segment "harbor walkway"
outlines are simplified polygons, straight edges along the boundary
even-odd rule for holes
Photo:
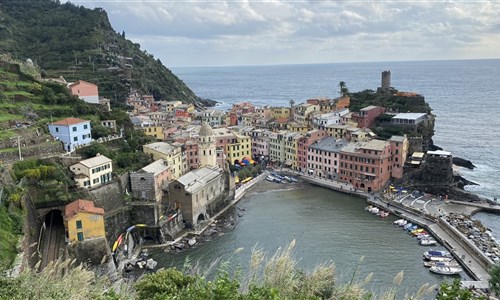
[[[480,249],[476,246],[454,227],[447,223],[445,219],[440,217],[449,213],[462,213],[471,214],[484,206],[473,206],[454,201],[447,201],[432,199],[415,198],[409,195],[387,199],[381,196],[377,193],[368,193],[354,189],[351,185],[334,180],[322,178],[287,169],[283,169],[282,171],[296,175],[306,181],[319,186],[326,187],[341,192],[355,195],[366,198],[368,203],[376,206],[393,214],[417,224],[425,228],[440,242],[448,249],[467,271],[471,275],[475,281],[467,281],[466,284],[470,286],[487,286],[490,276],[488,272],[491,262]]]

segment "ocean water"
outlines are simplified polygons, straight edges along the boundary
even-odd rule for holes
[[[198,96],[219,101],[221,109],[227,109],[235,102],[250,101],[257,105],[279,105],[288,106],[290,98],[299,103],[318,96],[337,97],[339,93],[339,81],[345,81],[350,91],[375,90],[381,83],[381,71],[390,70],[392,79],[391,86],[401,91],[415,92],[424,95],[436,116],[436,123],[434,139],[435,144],[450,152],[455,156],[471,160],[478,167],[474,170],[460,169],[461,174],[468,179],[479,184],[478,186],[468,186],[467,189],[488,198],[500,197],[500,130],[500,60],[461,60],[453,61],[388,62],[294,65],[174,68],[173,72],[183,80]]]

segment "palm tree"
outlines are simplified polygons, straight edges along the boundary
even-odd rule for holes
[[[340,96],[345,96],[349,91],[347,87],[345,82],[344,81],[340,81],[339,83],[340,91]]]

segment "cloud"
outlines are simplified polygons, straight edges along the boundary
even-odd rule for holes
[[[249,0],[237,1],[132,1],[109,0],[104,2],[73,1],[88,7],[102,6],[107,12],[116,31],[124,30],[129,38],[139,43],[149,52],[165,61],[171,61],[175,65],[209,65],[334,62],[344,61],[436,59],[455,58],[485,58],[500,57],[500,48],[484,50],[490,42],[496,44],[500,36],[500,20],[497,16],[500,9],[500,3],[493,1],[456,2],[450,1],[323,1],[319,0],[301,1],[267,0],[253,1]]]

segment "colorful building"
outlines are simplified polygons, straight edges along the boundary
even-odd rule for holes
[[[52,136],[63,143],[63,149],[70,152],[74,150],[78,147],[87,145],[92,142],[90,121],[71,117],[49,124],[48,127],[49,131]]]
[[[78,241],[79,242],[94,238],[105,238],[104,208],[95,207],[93,201],[80,199],[69,203],[71,204],[66,205],[64,215],[64,224],[66,231],[66,237],[70,243]]]
[[[297,148],[297,166],[299,171],[304,172],[307,170],[307,163],[308,147],[316,141],[325,137],[326,136],[326,132],[322,130],[311,130],[306,133],[299,138]]]
[[[319,112],[319,107],[320,106],[307,103],[303,103],[296,106],[294,106],[293,116],[293,120],[298,123],[307,125],[309,124],[310,114],[314,112]]]
[[[168,163],[166,164],[170,167],[171,175],[173,180],[178,178],[184,174],[187,170],[187,166],[186,155],[184,151],[180,145],[173,144],[169,144],[165,142],[154,142],[143,146],[143,152],[151,155],[154,160],[162,159]]]
[[[375,106],[371,105],[361,109],[358,113],[353,113],[352,116],[352,120],[358,123],[358,127],[363,128],[368,128],[372,127],[375,123],[376,122],[376,118],[381,115],[385,112],[385,108],[383,107]]]
[[[235,143],[229,144],[227,146],[226,153],[228,161],[232,164],[236,164],[236,161],[241,162],[245,158],[251,158],[252,153],[251,152],[251,137],[243,135],[237,133],[233,133],[236,139]]]
[[[391,169],[391,177],[396,178],[400,178],[403,176],[404,168],[405,163],[408,156],[409,142],[406,136],[393,136],[388,140],[391,146],[391,156],[392,154],[391,161],[392,164]]]
[[[163,198],[163,190],[166,189],[167,185],[171,179],[170,169],[166,161],[160,159],[135,172],[131,172],[130,175],[131,190],[134,198],[139,200],[161,202]]]
[[[284,166],[288,167],[294,170],[296,170],[298,165],[298,144],[299,140],[302,136],[300,133],[296,132],[290,132],[285,135],[284,149],[285,155]]]
[[[308,173],[320,177],[330,179],[338,179],[339,170],[340,150],[347,145],[347,141],[327,136],[312,143],[308,148],[307,163]]]
[[[155,137],[157,139],[163,139],[164,137],[163,127],[159,125],[150,125],[142,127],[141,128],[146,135]]]
[[[350,143],[343,147],[340,153],[340,180],[347,183],[352,184],[354,188],[369,192],[381,190],[389,180],[391,176],[391,146],[388,141],[374,140],[367,142]]]
[[[268,135],[271,133],[269,131],[261,129],[256,129],[251,132],[252,147],[252,151],[251,151],[253,159],[254,158],[264,159],[268,160],[269,158],[269,139]]]
[[[97,104],[99,104],[99,99],[98,86],[92,83],[87,82],[82,80],[77,81],[77,82],[69,84],[68,87],[70,91],[71,94],[77,96],[84,101],[88,103]]]
[[[269,157],[271,162],[280,165],[285,162],[285,136],[287,133],[287,131],[282,130],[280,131],[269,134]]]
[[[96,156],[79,162],[75,164],[70,166],[70,171],[75,174],[74,179],[78,187],[83,188],[93,188],[108,182],[112,180],[112,160],[103,155],[98,154]]]
[[[286,107],[272,107],[271,110],[271,118],[275,119],[286,118],[286,119],[290,118],[290,108]]]

